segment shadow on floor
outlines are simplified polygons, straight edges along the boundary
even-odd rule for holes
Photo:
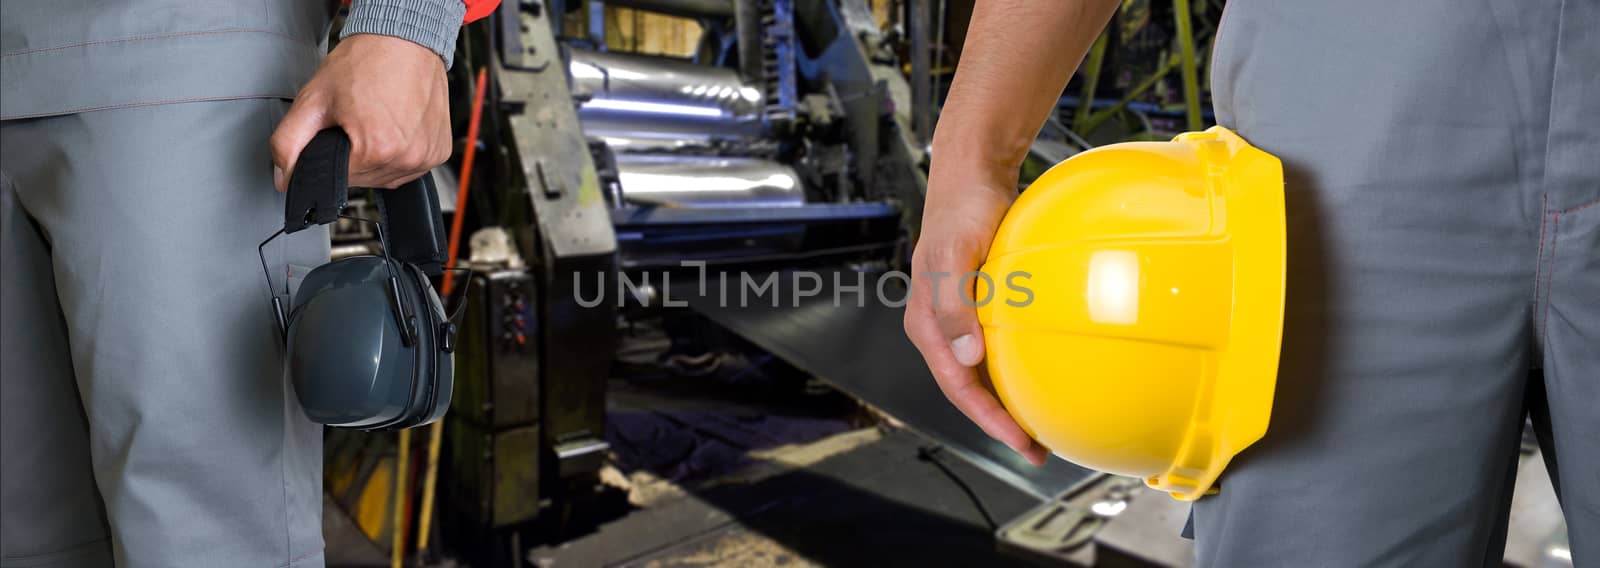
[[[763,397],[759,392],[737,397],[736,389],[713,387],[701,396],[687,391],[680,380],[667,393],[639,383],[613,383],[608,438],[615,452],[615,463],[625,474],[643,470],[686,491],[679,498],[662,500],[598,527],[583,537],[536,547],[529,556],[536,564],[554,566],[751,566],[770,565],[883,566],[887,565],[994,566],[1009,563],[997,555],[988,517],[1004,521],[1035,505],[1036,501],[953,457],[935,455],[951,472],[950,476],[918,454],[932,443],[911,431],[888,429],[872,441],[816,461],[754,479],[727,481],[771,458],[772,448],[804,444],[860,428],[862,416],[853,401],[841,395]],[[957,483],[968,485],[984,510]]]

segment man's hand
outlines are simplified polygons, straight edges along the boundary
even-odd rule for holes
[[[987,0],[976,3],[957,72],[935,133],[921,235],[913,256],[913,290],[905,316],[905,331],[922,354],[945,396],[990,436],[1006,444],[1034,464],[1042,464],[1048,452],[1029,437],[996,400],[980,364],[985,356],[984,338],[971,303],[973,290],[958,288],[964,276],[980,268],[1002,217],[1016,196],[1017,169],[1075,67],[1118,6],[1117,0]]]
[[[452,148],[447,87],[444,62],[433,51],[409,41],[384,35],[359,34],[346,37],[327,57],[313,78],[304,86],[271,138],[277,191],[284,191],[301,151],[318,131],[334,126],[341,126],[351,139],[350,186],[394,188],[416,178],[449,158]]]
[[[1035,465],[1043,464],[1048,452],[1025,433],[990,392],[986,374],[980,366],[985,352],[983,334],[973,307],[967,303],[973,301],[972,290],[958,288],[964,276],[980,268],[999,223],[1016,195],[1014,169],[1009,184],[974,179],[970,173],[945,170],[936,159],[929,180],[921,240],[917,242],[912,261],[914,287],[905,313],[905,331],[922,354],[944,395],[990,436],[1009,446]]]

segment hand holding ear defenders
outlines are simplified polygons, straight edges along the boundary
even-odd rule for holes
[[[343,131],[334,127],[318,133],[302,152],[288,185],[284,227],[258,246],[270,288],[271,282],[263,248],[279,236],[343,218],[374,225],[383,249],[381,256],[366,255],[346,258],[317,267],[304,278],[287,311],[275,290],[271,303],[286,349],[288,373],[302,407],[312,421],[334,427],[380,430],[411,428],[442,418],[451,400],[456,329],[428,278],[445,270],[444,225],[431,175],[425,175],[399,188],[376,191],[381,223],[341,215],[347,200],[350,141]]]

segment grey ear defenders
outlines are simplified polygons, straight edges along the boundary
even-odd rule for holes
[[[342,218],[374,224],[383,250],[382,256],[353,256],[322,265],[305,276],[287,311],[276,291],[271,302],[286,349],[288,372],[301,406],[311,420],[328,426],[369,430],[404,429],[433,422],[443,416],[451,400],[456,329],[428,278],[442,273],[446,259],[442,218],[430,174],[394,190],[375,190],[381,222],[340,215],[347,200],[350,141],[341,129],[322,130],[303,150],[289,182],[284,226],[258,247],[265,268],[264,247],[279,236]]]

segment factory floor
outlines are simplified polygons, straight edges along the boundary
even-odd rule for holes
[[[527,557],[537,566],[767,566],[998,565],[990,518],[1003,522],[1037,504],[1036,500],[984,474],[914,432],[885,423],[844,395],[825,388],[786,388],[763,381],[742,384],[634,381],[613,381],[608,406],[613,463],[602,475],[604,482],[626,492],[632,511],[579,537],[535,547]]]
[[[1192,562],[1192,544],[1176,536],[1188,507],[1133,485],[1112,490],[1134,494],[1095,534],[1096,544],[1061,555],[1025,553],[995,540],[995,529],[1041,505],[1038,500],[1003,483],[944,450],[934,442],[813,381],[773,383],[767,373],[728,372],[728,367],[699,381],[679,375],[612,380],[608,394],[608,438],[613,450],[600,478],[608,497],[575,515],[582,518],[539,542],[524,543],[526,566],[754,567],[777,566],[1020,566],[1028,557],[1047,565],[1186,566]],[[1519,475],[1506,558],[1508,566],[1559,566],[1549,554],[1562,543],[1559,511],[1538,454],[1529,453]],[[384,566],[386,555],[334,512],[326,520],[329,566]],[[1092,509],[1122,480],[1109,477],[1075,496],[1075,506]],[[732,362],[733,369],[748,368],[750,362]]]
[[[775,385],[763,376],[743,385],[723,372],[721,378],[698,381],[676,378],[613,380],[608,393],[608,438],[613,451],[600,479],[612,496],[582,514],[591,518],[528,548],[527,566],[729,566],[880,566],[884,565],[1001,566],[1016,563],[998,557],[993,528],[1038,504],[1037,500],[985,474],[915,432],[894,425],[848,397],[814,383]],[[386,555],[330,505],[324,520],[329,566],[386,566]]]
[[[930,442],[906,430],[863,429],[833,436],[814,443],[765,454],[772,464],[695,491],[668,488],[669,498],[652,489],[649,504],[576,540],[535,548],[529,558],[538,566],[878,566],[891,565],[990,566],[1000,564],[989,524],[972,499],[936,466],[918,458],[919,450]],[[973,490],[991,517],[1002,519],[1019,515],[1036,502],[953,458],[935,455]]]

